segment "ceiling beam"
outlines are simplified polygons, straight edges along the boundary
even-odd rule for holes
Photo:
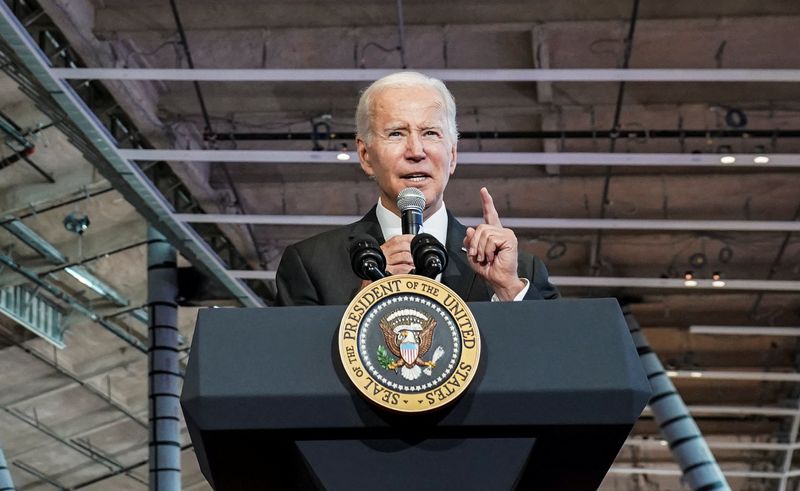
[[[794,372],[775,372],[753,371],[731,370],[726,371],[716,370],[668,370],[666,373],[668,377],[686,379],[686,378],[697,379],[720,380],[749,381],[782,382],[800,382],[800,373]]]
[[[513,229],[551,229],[574,230],[654,230],[687,231],[782,232],[800,232],[800,221],[760,221],[738,220],[678,220],[656,219],[592,219],[570,218],[502,218],[503,225]],[[261,225],[302,226],[343,226],[357,221],[362,217],[354,215],[283,215],[199,214],[173,214],[176,220],[186,223],[245,223]],[[482,217],[464,217],[459,220],[467,226],[475,226],[484,222]]]
[[[795,337],[800,336],[800,327],[786,327],[764,326],[734,326],[712,325],[691,325],[689,331],[693,334],[733,335],[749,335],[772,336],[790,336]]]
[[[714,405],[690,405],[686,408],[694,415],[750,415],[783,417],[796,415],[799,410],[787,407],[763,406],[736,406]],[[642,414],[644,415],[650,414],[649,405]]]
[[[712,286],[712,280],[697,279],[697,286],[687,286],[681,278],[652,278],[618,277],[564,276],[550,276],[550,281],[558,287],[618,288],[647,288],[692,290],[741,291],[800,291],[800,281],[761,280],[751,279],[725,279],[725,286]],[[260,270],[229,270],[228,272],[233,278],[256,280],[275,280],[276,271]]]
[[[800,82],[800,69],[691,69],[667,68],[663,69],[424,69],[424,73],[448,82],[622,82]],[[59,79],[102,80],[208,81],[265,82],[370,82],[398,71],[397,69],[188,69],[178,68],[156,69],[130,68],[52,68],[51,73]]]
[[[679,468],[672,466],[668,468],[640,467],[612,466],[607,473],[612,474],[635,475],[649,475],[672,476],[680,477],[684,474]],[[727,477],[740,477],[766,479],[781,479],[785,473],[777,472],[751,471],[747,470],[723,470],[723,474]]]
[[[800,167],[800,154],[767,154],[768,163],[756,163],[755,159],[765,155],[753,154],[738,154],[724,155],[734,159],[734,163],[722,163],[720,154],[571,152],[459,152],[458,165],[524,165],[620,166],[665,167],[708,167],[739,168]],[[347,159],[340,158],[341,152],[328,151],[256,150],[179,150],[120,149],[116,150],[122,157],[130,160],[151,161],[224,162],[279,164],[334,164],[351,166],[358,163],[357,152],[347,152]]]
[[[717,440],[710,438],[705,440],[709,447],[714,449],[737,450],[783,451],[787,451],[791,449],[793,445],[788,443],[767,442],[759,441],[745,441]],[[632,437],[627,439],[623,444],[627,446],[642,447],[667,447],[668,443],[661,435],[650,437]],[[733,435],[734,438],[744,438],[738,436]],[[795,415],[798,412],[794,411]]]
[[[711,279],[696,279],[698,285],[692,286],[687,286],[684,279],[672,278],[643,278],[621,277],[595,277],[573,276],[551,276],[550,280],[559,287],[635,288],[679,289],[688,291],[692,290],[741,291],[800,291],[800,281],[759,280],[755,279],[724,279],[724,286],[714,286]]]

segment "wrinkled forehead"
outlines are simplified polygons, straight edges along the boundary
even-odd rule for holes
[[[411,99],[415,101],[425,100],[425,104],[421,106],[426,112],[437,117],[445,118],[445,105],[441,95],[438,91],[431,87],[423,85],[413,85],[411,86],[389,86],[380,88],[373,96],[369,110],[370,119],[373,120],[380,116],[385,116],[384,111],[395,109],[397,101]]]

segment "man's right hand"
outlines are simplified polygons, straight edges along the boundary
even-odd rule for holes
[[[386,272],[392,274],[405,274],[414,269],[413,258],[410,250],[411,242],[415,235],[399,235],[390,239],[380,246],[383,253],[386,259]],[[372,280],[364,279],[361,283],[360,290],[372,283]]]
[[[400,235],[393,237],[380,246],[386,259],[386,272],[393,274],[405,274],[410,272],[414,267],[413,259],[411,253],[411,242],[415,235],[406,234],[408,235]]]

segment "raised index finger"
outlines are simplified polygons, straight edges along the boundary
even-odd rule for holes
[[[482,187],[480,192],[482,203],[484,222],[487,224],[502,227],[498,214],[494,205],[493,200],[486,187]]]

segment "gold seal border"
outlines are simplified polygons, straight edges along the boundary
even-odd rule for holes
[[[358,391],[370,401],[387,409],[400,412],[423,412],[443,407],[458,398],[471,383],[477,370],[480,358],[481,342],[477,323],[466,303],[450,288],[432,279],[415,275],[405,274],[390,276],[372,283],[359,292],[345,310],[337,335],[340,358],[345,372]],[[426,297],[435,301],[450,314],[461,335],[461,354],[456,369],[451,376],[434,389],[412,394],[405,394],[388,389],[371,377],[361,361],[358,351],[358,339],[364,317],[375,304],[384,299],[405,294],[414,294]]]

